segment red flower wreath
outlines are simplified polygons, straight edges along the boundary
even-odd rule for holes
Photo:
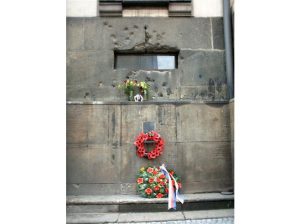
[[[150,159],[148,160],[154,159],[163,153],[164,145],[164,141],[158,133],[154,131],[151,131],[147,133],[143,133],[143,132],[138,135],[134,144],[136,147],[137,151],[137,155],[142,158],[143,157]],[[145,141],[154,141],[155,145],[155,147],[152,151],[148,152],[146,152],[145,145],[144,147]]]

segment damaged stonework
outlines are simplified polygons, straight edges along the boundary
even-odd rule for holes
[[[146,81],[151,85],[153,100],[166,100],[170,99],[180,100],[188,99],[200,101],[212,100],[227,100],[226,91],[226,81],[223,45],[218,44],[218,49],[214,49],[217,43],[224,36],[219,27],[223,18],[214,18],[212,23],[210,18],[100,18],[67,18],[67,100],[88,102],[95,101],[112,101],[127,100],[118,90],[117,85],[127,78],[134,78],[140,81]],[[170,53],[177,56],[177,68],[169,70],[136,70],[124,68],[115,68],[115,53],[157,53]]]

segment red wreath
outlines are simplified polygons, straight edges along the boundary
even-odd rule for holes
[[[142,158],[143,157],[150,159],[148,160],[154,159],[163,153],[164,145],[164,141],[158,133],[154,131],[151,131],[147,133],[143,133],[143,132],[138,135],[134,144],[136,147],[137,151],[137,155]],[[153,141],[155,144],[155,148],[149,152],[146,152],[145,145],[144,147],[145,141]]]

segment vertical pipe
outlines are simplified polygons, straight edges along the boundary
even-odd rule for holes
[[[230,99],[234,98],[234,91],[233,78],[234,74],[233,67],[233,59],[232,32],[231,14],[230,5],[230,0],[223,0],[223,14],[224,30],[224,34],[225,54],[226,74],[227,83],[228,91],[228,98]]]

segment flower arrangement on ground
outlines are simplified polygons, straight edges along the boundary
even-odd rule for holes
[[[143,96],[144,100],[148,100],[150,85],[143,81],[139,82],[136,80],[126,79],[128,80],[124,80],[123,83],[122,83],[118,85],[118,89],[119,89],[123,90],[126,95],[128,96],[128,100],[133,102],[135,94],[139,94]]]
[[[168,189],[169,183],[168,179],[160,169],[160,168],[148,166],[149,167],[142,167],[139,171],[138,175],[137,176],[137,190],[139,194],[143,197],[148,198],[164,198],[168,196]],[[168,170],[169,174],[173,176],[176,181],[179,189],[182,187],[180,178],[177,176],[173,170]],[[172,184],[175,188],[175,182],[173,179]]]

